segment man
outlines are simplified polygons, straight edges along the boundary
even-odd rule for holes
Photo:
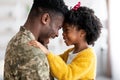
[[[58,36],[58,31],[61,27],[64,19],[64,15],[67,11],[68,10],[66,5],[64,4],[63,0],[34,0],[32,7],[27,20],[25,24],[21,27],[19,32],[12,38],[8,44],[6,51],[5,59],[4,72],[4,80],[50,80],[49,68],[48,64],[47,59],[42,51],[39,49],[28,45],[27,43],[32,40],[36,40],[35,39],[42,43],[46,48],[50,38],[54,38]]]

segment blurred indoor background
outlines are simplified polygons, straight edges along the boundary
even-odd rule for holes
[[[120,50],[118,49],[120,44],[120,35],[119,37],[120,31],[120,26],[118,18],[119,20],[120,18],[120,10],[117,8],[120,8],[119,0],[64,0],[66,4],[67,4],[69,8],[74,6],[78,1],[80,1],[82,6],[86,6],[92,8],[95,12],[95,13],[100,19],[104,27],[103,27],[101,36],[97,41],[94,47],[96,52],[97,58],[97,73],[96,80],[120,80],[120,61],[119,63],[120,57]],[[19,30],[20,26],[21,26],[24,24],[30,9],[32,4],[33,0],[0,0],[0,80],[3,80],[3,74],[5,50],[8,42]],[[62,30],[60,30],[59,33],[60,36],[58,38],[54,38],[56,39],[50,41],[49,48],[52,51],[57,54],[59,54],[61,53],[68,48],[64,43],[62,37]]]

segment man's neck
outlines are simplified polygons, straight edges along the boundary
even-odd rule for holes
[[[33,34],[36,40],[38,40],[39,35],[39,31],[37,27],[40,26],[36,23],[34,22],[36,21],[32,22],[31,20],[27,20],[25,24],[24,23],[24,27],[28,30],[30,30]]]

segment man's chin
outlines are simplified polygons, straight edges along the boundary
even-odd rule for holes
[[[46,44],[43,45],[48,49],[48,45]]]
[[[50,39],[46,39],[45,41],[44,39],[44,45],[47,49],[48,48],[49,40]]]
[[[47,44],[49,44],[49,39],[46,39],[44,43]]]
[[[47,48],[48,48],[49,39],[45,39],[47,40],[38,40],[38,42],[39,42]]]

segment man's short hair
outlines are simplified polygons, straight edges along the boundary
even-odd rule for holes
[[[34,0],[30,14],[31,12],[33,17],[34,15],[34,17],[46,12],[51,13],[56,13],[54,14],[59,13],[61,13],[59,14],[65,15],[68,10],[68,9],[63,0]],[[33,12],[33,13],[32,14],[32,12]]]

